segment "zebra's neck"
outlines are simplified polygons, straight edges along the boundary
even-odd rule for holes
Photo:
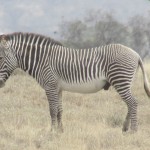
[[[48,59],[51,47],[55,45],[61,45],[60,43],[55,41],[50,38],[36,34],[24,33],[16,33],[8,35],[8,36],[11,43],[11,47],[16,51],[16,56],[18,61],[19,67],[23,70],[27,72],[31,75],[36,78],[38,70],[42,68],[40,67],[43,67],[44,63],[43,65],[44,60]]]

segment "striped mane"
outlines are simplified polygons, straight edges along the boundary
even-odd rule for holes
[[[46,43],[47,40],[48,42],[49,43],[57,45],[63,46],[61,43],[47,36],[46,36],[39,34],[31,33],[25,32],[27,33],[21,32],[15,32],[15,33],[0,35],[3,37],[7,40],[11,40],[15,37],[16,37],[20,38],[21,36],[21,41],[22,43],[24,39],[29,39],[30,36],[32,40],[34,37],[34,41],[33,44],[34,46],[37,40],[37,38],[39,38],[39,42],[38,40],[39,45],[45,38],[44,44],[43,42],[43,47],[45,42]],[[32,41],[31,39],[30,42]]]

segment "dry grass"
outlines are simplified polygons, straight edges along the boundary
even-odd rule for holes
[[[44,91],[31,77],[21,73],[10,77],[6,84],[6,86],[0,90],[1,99],[0,100],[0,150],[38,150],[36,149],[45,150],[103,150],[107,149],[112,150],[148,150],[150,147],[150,99],[147,97],[143,88],[143,82],[140,70],[134,82],[133,90],[134,94],[138,99],[139,104],[138,111],[138,115],[139,131],[135,134],[122,134],[122,124],[126,115],[127,109],[125,103],[121,101],[117,93],[116,93],[112,87],[109,91],[101,91],[95,94],[87,95],[83,95],[64,92],[63,95],[63,103],[64,111],[63,115],[64,133],[53,135],[50,132],[50,121],[48,103]],[[145,67],[149,78],[150,76],[150,64],[146,64]]]

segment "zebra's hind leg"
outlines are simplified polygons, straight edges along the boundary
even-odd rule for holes
[[[128,131],[130,123],[130,117],[129,112],[128,112],[123,125],[122,131],[124,132]]]
[[[109,70],[107,74],[108,80],[110,84],[114,86],[116,90],[127,105],[128,109],[128,114],[127,112],[126,118],[123,125],[123,131],[128,131],[130,123],[131,120],[131,131],[133,132],[137,131],[137,105],[138,105],[136,100],[133,96],[131,92],[131,84],[136,70],[136,66],[134,67],[129,67],[125,65],[120,65],[119,63],[115,62],[111,64],[110,64],[108,68]]]
[[[137,107],[138,105],[136,100],[132,95],[130,89],[126,89],[126,90],[124,89],[123,91],[117,90],[121,97],[127,105],[128,109],[128,112],[126,118],[124,122],[122,131],[124,132],[128,131],[130,123],[130,119],[131,121],[131,130],[132,132],[136,132],[137,130],[138,125],[137,124]]]

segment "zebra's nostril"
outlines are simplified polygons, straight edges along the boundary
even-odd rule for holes
[[[0,80],[0,88],[4,87],[5,86],[5,82],[2,80]]]

